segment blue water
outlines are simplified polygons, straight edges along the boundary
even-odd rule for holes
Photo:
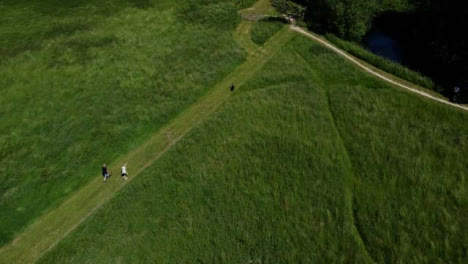
[[[368,33],[364,39],[364,43],[370,51],[377,55],[384,57],[396,62],[401,63],[403,55],[402,48],[397,41],[389,36],[384,32],[376,30],[373,30]]]

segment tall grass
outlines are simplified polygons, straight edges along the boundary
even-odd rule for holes
[[[332,34],[326,34],[325,36],[327,39],[338,47],[378,68],[383,70],[400,78],[426,88],[434,90],[436,89],[434,82],[429,78],[417,72],[413,71],[398,63],[394,62],[390,60],[374,54],[366,49],[357,44],[347,41],[341,39],[337,37]]]
[[[284,78],[291,82],[265,83],[260,87],[253,83],[241,88],[240,93],[225,104],[222,109],[175,146],[168,154],[136,179],[103,209],[38,263],[53,263],[59,261],[63,263],[88,262],[110,263],[117,261],[142,263],[167,261],[174,262],[260,263],[265,262],[337,262],[341,257],[349,256],[356,248],[343,228],[344,217],[343,178],[348,168],[342,164],[344,157],[335,151],[339,145],[326,105],[326,99],[319,87],[307,82],[298,80],[296,75],[307,79],[308,71],[303,65],[294,64],[296,58],[285,52],[255,78],[260,81],[263,77]],[[279,68],[278,64],[293,66],[286,69]],[[310,122],[310,117],[316,117],[315,122]],[[334,166],[335,161],[341,165]]]
[[[257,3],[257,0],[236,0],[234,1],[238,7],[242,9],[245,8],[252,6],[256,1]]]
[[[272,18],[267,18],[257,21],[254,25],[251,30],[251,38],[254,43],[260,46],[264,44],[268,39],[284,27],[285,23],[285,21],[280,18],[270,17]]]
[[[468,116],[465,112],[441,105],[402,91],[397,90],[382,82],[363,74],[357,69],[345,64],[334,55],[324,52],[320,56],[305,46],[297,45],[299,53],[306,54],[304,58],[316,72],[317,80],[326,88],[331,112],[353,166],[353,212],[356,226],[371,257],[378,263],[432,263],[436,262],[455,263],[465,263],[468,244],[468,231],[463,229],[467,222],[464,209],[468,206],[468,196],[462,190],[466,189],[467,164],[463,157],[468,154],[468,129],[467,125]]]
[[[0,166],[0,244],[4,244],[42,212],[57,204],[92,177],[98,175],[101,163],[108,163],[139,144],[150,134],[184,109],[243,61],[245,53],[232,38],[233,25],[239,21],[237,11],[233,3],[212,0],[197,10],[199,17],[226,16],[229,21],[221,24],[215,19],[199,21],[186,19],[182,12],[187,1],[132,1],[114,0],[97,2],[81,1],[3,1],[0,5],[0,56],[2,60],[0,67]]]
[[[464,159],[468,153],[467,114],[399,90],[362,72],[337,55],[299,35],[245,85],[206,122],[200,125],[112,200],[43,258],[39,263],[124,262],[236,262],[261,263],[265,262],[362,263],[427,263],[440,262],[465,263],[468,243],[465,212],[468,204],[465,179],[468,171]]]

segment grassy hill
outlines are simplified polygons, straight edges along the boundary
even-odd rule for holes
[[[146,137],[196,100],[210,87],[245,59],[245,53],[233,39],[232,31],[240,20],[236,10],[242,6],[229,1],[215,1],[202,5],[196,1],[128,1],[124,0],[92,1],[23,1],[3,1],[0,5],[0,59],[0,165],[0,246],[8,241],[43,211],[57,204],[99,172],[102,163],[109,163],[140,144]],[[199,5],[195,10],[188,2]]]
[[[467,134],[468,114],[414,96],[367,76],[336,55],[298,35],[286,46],[207,121],[199,126],[111,201],[44,257],[39,263],[95,263],[195,262],[260,263],[269,262],[372,263],[423,263],[446,262],[463,263],[466,259],[467,240],[466,221],[467,198],[466,167],[463,157],[468,154]]]
[[[227,74],[239,82],[236,92],[223,103],[219,109],[189,133],[66,237],[40,259],[39,263],[249,262],[394,263],[463,263],[467,261],[468,241],[467,192],[468,114],[400,90],[364,73],[337,55],[300,35],[289,40],[290,31],[275,24],[256,22],[249,33],[251,23],[243,24],[236,30],[238,45],[232,34],[239,20],[237,9],[253,1],[210,1],[202,5],[195,1],[160,1],[140,3],[106,1],[93,26],[85,30],[38,40],[41,48],[2,55],[0,87],[7,96],[0,98],[1,111],[2,161],[7,165],[2,177],[0,224],[4,243],[45,210],[50,210],[98,173],[101,163],[113,161],[137,146],[166,123],[182,118],[180,113],[199,98],[199,105],[211,97],[201,97]],[[17,7],[22,12],[36,12],[32,3],[23,1],[21,9],[11,1],[0,6],[0,12]],[[84,9],[83,17],[97,6],[77,1],[68,11]],[[288,42],[270,59],[271,34],[274,41]],[[108,34],[116,39],[86,48],[71,43],[94,43]],[[258,59],[236,68],[247,56],[240,44],[249,48],[248,53]],[[59,53],[59,66],[51,66],[52,50]],[[262,66],[256,61],[269,62],[244,83],[244,79]],[[120,179],[114,177],[107,187],[113,188]],[[103,12],[113,5],[122,7],[112,12]],[[251,39],[265,45],[257,50]],[[130,174],[140,170],[129,165]],[[10,262],[0,254],[0,263]]]

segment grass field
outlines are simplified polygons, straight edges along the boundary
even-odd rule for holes
[[[136,1],[114,0],[93,2],[85,1],[24,1],[1,1],[0,6],[0,117],[0,211],[0,246],[6,242],[46,209],[57,204],[99,172],[102,163],[108,163],[137,146],[151,133],[195,101],[211,86],[232,70],[245,59],[246,54],[233,39],[232,32],[240,19],[236,11],[240,6],[228,1],[213,1],[192,9],[187,1]],[[244,7],[250,1],[242,1]]]
[[[254,25],[251,30],[251,38],[254,43],[260,46],[264,44],[269,38],[280,30],[285,26],[285,21],[282,20],[277,18],[267,18],[258,21]]]
[[[96,5],[74,0],[62,10],[71,19],[94,17],[90,27],[68,34],[42,38],[43,34],[32,35],[39,45],[18,50],[12,45],[1,53],[0,88],[8,98],[0,97],[2,149],[0,157],[5,164],[1,188],[1,229],[3,244],[34,219],[39,219],[11,244],[0,249],[0,263],[30,263],[41,257],[38,263],[157,263],[161,262],[270,263],[466,263],[468,259],[468,194],[467,190],[468,114],[396,88],[366,74],[336,54],[285,27],[278,30],[262,22],[239,22],[238,9],[249,6],[253,1],[179,1],[125,1],[109,0]],[[105,186],[96,178],[103,159],[113,163],[113,168],[128,158],[131,180],[125,183],[115,176]],[[39,12],[34,2],[7,2],[0,4],[0,13],[17,9],[19,18]],[[250,12],[270,12],[268,1],[262,0]],[[257,47],[252,41],[256,34],[264,36],[263,46]],[[0,33],[12,40],[7,27],[0,23]],[[236,82],[236,93],[228,93],[227,86]],[[34,24],[38,31],[55,23]],[[16,37],[19,44],[26,35]],[[59,63],[51,67],[49,59]]]
[[[466,208],[468,204],[466,174],[468,165],[463,157],[468,154],[466,113],[433,103],[392,87],[366,75],[336,55],[301,36],[297,36],[280,51],[277,56],[247,83],[206,122],[198,126],[157,162],[44,257],[39,263],[82,263],[213,262],[269,263],[273,262],[354,263],[466,263],[468,245]]]

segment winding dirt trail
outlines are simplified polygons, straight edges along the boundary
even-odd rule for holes
[[[365,65],[357,59],[326,41],[308,32],[302,28],[292,25],[291,24],[290,28],[295,31],[308,37],[339,54],[340,55],[360,68],[374,76],[380,79],[404,89],[412,92],[429,99],[463,110],[468,111],[468,107],[461,105],[452,103],[445,99],[439,98],[435,96],[423,91],[389,78]]]

